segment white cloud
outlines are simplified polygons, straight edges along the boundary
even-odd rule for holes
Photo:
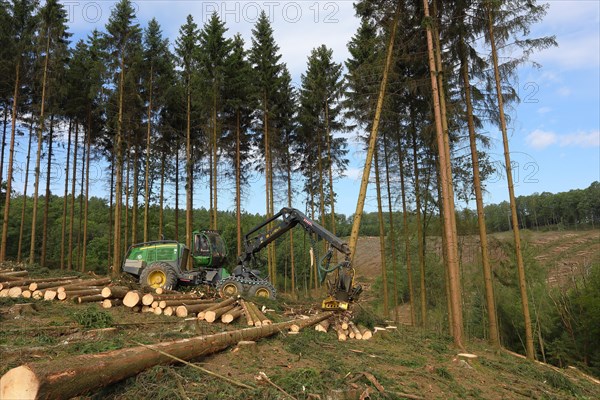
[[[535,149],[542,149],[547,147],[557,142],[557,135],[554,133],[536,129],[527,136],[525,140],[527,144]]]
[[[566,135],[560,137],[559,141],[561,147],[574,146],[586,148],[591,147],[600,147],[600,131],[598,130],[588,132],[579,132],[573,133]]]
[[[536,150],[540,150],[552,145],[557,144],[561,147],[574,147],[585,148],[600,147],[600,131],[596,130],[587,132],[583,131],[568,133],[569,134],[560,135],[550,131],[546,131],[539,129],[537,129],[526,136],[525,140],[528,145]]]
[[[553,110],[549,107],[540,107],[537,111],[538,113],[543,115],[548,113],[552,111]]]
[[[557,94],[563,97],[567,97],[571,95],[572,94],[572,90],[568,87],[566,86],[562,86],[557,90]]]
[[[344,173],[344,175],[348,178],[356,181],[357,180],[362,180],[363,170],[362,168],[358,168],[350,167]]]

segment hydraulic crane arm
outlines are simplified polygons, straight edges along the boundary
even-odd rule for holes
[[[334,248],[342,253],[349,259],[350,253],[349,246],[343,241],[332,233],[316,222],[311,220],[299,210],[292,208],[282,208],[278,213],[255,227],[245,235],[244,239],[245,245],[245,249],[239,259],[240,263],[245,264],[252,259],[255,254],[263,249],[271,243],[296,226],[299,225],[309,233],[313,233],[327,242]],[[261,229],[276,221],[278,221],[275,227],[263,233],[258,233]]]
[[[323,308],[335,309],[347,307],[347,302],[357,298],[362,290],[360,286],[354,287],[354,270],[350,265],[350,256],[351,252],[348,244],[316,222],[310,219],[299,210],[286,207],[262,223],[256,226],[244,236],[244,250],[238,261],[238,265],[244,268],[248,268],[255,255],[277,239],[298,225],[310,234],[314,234],[329,243],[332,248],[337,250],[343,254],[345,259],[330,269],[321,267],[321,262],[325,259],[329,263],[332,253],[331,248],[319,263],[319,275],[323,274],[320,281],[325,281],[326,274],[336,271],[335,280],[328,283],[330,291],[330,297],[323,302]],[[264,228],[275,222],[274,227],[265,232]],[[346,306],[341,306],[342,302]]]

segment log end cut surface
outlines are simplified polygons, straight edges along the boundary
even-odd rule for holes
[[[38,398],[39,392],[39,383],[35,374],[26,366],[19,366],[8,371],[0,380],[0,399],[5,400],[21,400],[34,399]]]

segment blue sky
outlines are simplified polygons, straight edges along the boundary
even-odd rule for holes
[[[532,36],[555,35],[560,46],[533,55],[533,59],[543,65],[540,69],[525,67],[520,70],[517,84],[522,102],[511,110],[510,144],[516,195],[525,195],[542,191],[555,192],[586,187],[600,177],[600,2],[592,1],[548,1],[550,8],[544,22],[532,28]],[[358,26],[351,1],[172,1],[148,0],[134,2],[142,28],[151,17],[156,17],[166,35],[173,43],[186,16],[191,13],[200,27],[215,10],[226,22],[230,35],[240,32],[249,46],[252,26],[260,9],[270,16],[283,60],[291,71],[294,83],[298,86],[311,49],[323,44],[333,49],[335,59],[342,63],[348,56],[346,45]],[[62,1],[69,11],[70,28],[75,40],[85,36],[95,28],[103,30],[115,1]],[[345,177],[335,183],[338,198],[337,211],[348,215],[355,211],[365,155],[350,135],[350,166]],[[243,207],[250,212],[264,212],[264,178],[256,176]],[[495,203],[508,199],[505,177],[500,172],[487,183],[486,203]],[[491,157],[501,172],[503,163],[501,136],[497,128],[488,127],[492,142]],[[106,197],[103,164],[97,163],[90,170],[96,182],[92,194]],[[223,185],[220,200],[220,209],[233,209],[232,187]],[[53,170],[53,192],[62,194],[63,166],[59,162]],[[208,207],[209,198],[200,191],[207,183],[201,181],[196,184],[195,207]],[[24,163],[26,142],[20,139],[16,154],[18,163]],[[367,198],[366,211],[374,211],[377,207],[372,189]],[[23,179],[17,175],[16,190],[21,191]],[[56,152],[58,160],[65,151],[59,147]],[[299,199],[294,205],[303,208]],[[182,195],[180,205],[186,200]]]

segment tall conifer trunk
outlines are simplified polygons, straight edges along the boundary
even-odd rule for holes
[[[145,196],[144,203],[144,242],[149,241],[149,213],[150,191],[149,179],[150,171],[151,136],[153,91],[153,65],[150,66],[149,99],[147,111],[147,124],[145,164],[144,191]]]
[[[385,231],[382,207],[381,192],[380,177],[378,155],[378,149],[376,148],[374,152],[374,161],[375,177],[377,201],[377,205],[379,225],[379,235],[381,259],[381,271],[383,291],[383,302],[384,318],[389,318],[389,305],[388,296],[387,273],[386,257],[385,238]]]
[[[398,297],[398,267],[396,255],[396,236],[392,205],[392,198],[390,178],[390,172],[387,135],[384,129],[383,133],[384,155],[386,179],[386,184],[388,203],[389,222],[390,226],[389,231],[389,246],[391,251],[391,255],[393,271],[393,285],[394,317],[395,323],[399,322]]]
[[[70,212],[69,229],[68,248],[68,252],[67,269],[71,271],[73,264],[73,249],[74,245],[73,241],[74,227],[75,194],[76,187],[77,167],[78,138],[79,123],[76,119],[75,126],[73,160],[71,195]]]
[[[488,318],[489,340],[490,344],[496,347],[500,345],[494,296],[492,275],[489,254],[483,201],[480,174],[479,160],[476,143],[476,138],[469,72],[469,68],[463,39],[461,36],[461,69],[463,80],[463,87],[467,112],[467,119],[473,174],[473,184],[475,192],[480,242],[486,301],[486,306],[488,314]]]
[[[163,211],[164,203],[164,197],[165,175],[165,166],[166,162],[164,152],[161,157],[161,168],[160,183],[159,206],[159,215],[158,234],[157,238],[160,240],[163,236],[164,214],[164,209]]]
[[[53,137],[54,123],[54,113],[50,117],[50,123],[48,139],[48,155],[46,177],[46,183],[44,205],[44,209],[42,229],[42,245],[40,263],[41,267],[45,267],[46,263],[48,234],[48,216],[51,197],[50,186],[51,180],[52,158]]]
[[[83,221],[84,222],[83,233],[83,239],[82,244],[83,248],[81,260],[81,271],[86,272],[87,251],[88,231],[88,224],[89,202],[89,176],[91,153],[91,138],[92,134],[91,119],[91,110],[88,104],[88,126],[86,138],[86,152],[87,154],[85,170],[85,197]]]
[[[193,209],[192,188],[193,184],[192,171],[193,166],[192,157],[191,130],[191,90],[190,86],[191,84],[190,79],[188,76],[187,89],[187,97],[186,108],[187,112],[186,121],[186,194],[186,244],[191,250],[193,219]],[[189,269],[191,264],[185,265],[185,269]]]
[[[448,281],[450,290],[452,310],[452,319],[454,343],[459,348],[464,348],[463,339],[463,324],[458,259],[455,225],[453,227],[454,201],[452,194],[452,179],[449,165],[450,161],[447,156],[440,106],[440,94],[438,86],[437,73],[432,34],[432,22],[430,17],[428,0],[423,0],[429,63],[435,121],[437,143],[440,161],[440,183],[442,191],[442,202],[444,213],[445,234],[448,246]]]
[[[235,172],[236,186],[236,220],[237,254],[240,255],[242,251],[242,241],[241,218],[241,149],[240,150],[241,132],[240,111],[238,108],[236,111],[236,168]]]
[[[1,147],[0,154],[0,183],[4,182],[3,181],[4,165],[4,158],[6,142],[7,121],[8,115],[8,105],[6,104],[4,105],[3,120],[3,130]]]
[[[47,32],[46,51],[44,62],[44,67],[42,85],[42,95],[40,105],[40,113],[38,135],[38,143],[36,159],[35,176],[34,191],[32,217],[31,238],[30,245],[29,260],[30,264],[35,262],[36,237],[38,201],[41,156],[43,137],[43,133],[45,125],[45,103],[47,87],[47,80],[49,60],[50,36]]]
[[[30,122],[26,164],[25,174],[25,178],[23,192],[23,202],[21,212],[21,221],[20,225],[18,245],[17,262],[20,263],[22,256],[22,250],[24,229],[25,221],[25,216],[27,205],[27,198],[28,182],[30,166],[31,152],[31,147],[33,135],[33,118],[31,118]]]
[[[21,66],[21,57],[19,56],[17,61],[15,75],[15,80],[11,121],[11,137],[9,149],[9,160],[7,172],[6,187],[6,192],[3,218],[2,237],[0,243],[0,262],[6,260],[6,252],[8,233],[8,229],[10,210],[10,203],[12,187],[14,152],[16,134],[17,112],[19,94]]]
[[[61,240],[60,263],[60,268],[62,271],[65,267],[65,251],[66,229],[67,215],[68,193],[68,189],[70,168],[69,168],[71,153],[71,137],[73,122],[70,118],[69,123],[68,136],[66,158],[65,176],[65,180],[63,200],[62,218],[61,231]],[[112,184],[111,189],[112,191]]]
[[[414,124],[414,119],[412,119],[411,124],[413,151],[413,171],[415,182],[415,197],[417,236],[417,249],[419,265],[420,285],[420,305],[421,314],[420,326],[427,326],[426,292],[425,277],[425,261],[423,243],[424,234],[421,218],[421,197],[418,160],[417,145],[416,137],[417,133]]]
[[[525,340],[526,354],[528,359],[533,360],[535,356],[535,351],[534,346],[526,283],[525,268],[522,255],[520,235],[512,175],[511,164],[503,99],[497,51],[494,34],[492,12],[491,7],[488,11],[488,21],[489,37],[491,46],[497,97],[500,120],[500,126],[502,134],[505,163],[505,171],[507,176],[507,180],[511,213],[511,223],[512,223],[520,293],[524,320],[525,332]]]
[[[113,277],[119,276],[121,271],[121,224],[122,208],[123,174],[123,119],[125,68],[125,60],[124,49],[121,49],[119,88],[119,96],[118,111],[117,128],[115,144],[116,147],[115,152],[116,157],[115,168],[115,176],[116,180],[115,187],[115,206],[113,242],[113,259],[112,267]]]

